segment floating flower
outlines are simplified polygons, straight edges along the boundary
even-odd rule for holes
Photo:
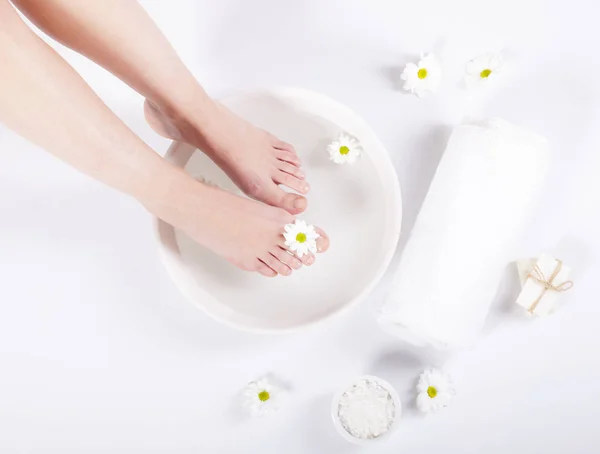
[[[492,80],[496,79],[499,74],[503,72],[504,66],[503,58],[499,55],[490,53],[486,53],[471,60],[467,65],[465,78],[467,85],[471,86],[484,83],[488,84]]]
[[[341,133],[336,140],[330,143],[327,149],[330,156],[330,160],[338,164],[348,163],[352,164],[355,162],[362,152],[362,148],[359,142],[355,139],[343,133]]]
[[[317,253],[317,248],[316,241],[320,236],[315,230],[314,226],[308,224],[304,221],[296,220],[294,224],[287,224],[284,229],[285,244],[288,249],[300,258],[309,253]]]
[[[436,91],[441,81],[441,67],[436,57],[432,53],[421,57],[420,61],[416,64],[411,62],[406,65],[400,79],[405,81],[403,89],[412,93],[420,97],[428,93],[432,93]]]
[[[243,406],[249,411],[252,416],[264,416],[270,413],[276,412],[279,408],[284,391],[265,378],[263,378],[249,383],[244,390],[243,395]]]
[[[425,414],[432,411],[436,412],[448,405],[455,392],[449,376],[438,370],[434,369],[424,371],[420,376],[417,388],[418,393],[416,402],[418,409]]]

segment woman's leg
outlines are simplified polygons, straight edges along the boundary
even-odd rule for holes
[[[201,244],[226,258],[243,269],[260,271],[264,275],[289,274],[291,269],[299,266],[299,261],[287,254],[278,260],[283,244],[282,227],[294,218],[284,210],[259,203],[198,183],[182,171],[170,165],[138,138],[110,111],[71,67],[57,54],[31,31],[6,0],[0,1],[0,121],[81,171],[119,190],[135,197],[156,215],[184,231]],[[325,238],[320,246],[322,251],[328,247]]]
[[[300,168],[300,162],[292,146],[253,126],[209,98],[142,7],[134,0],[112,0],[92,1],[70,0],[13,0],[14,4],[45,32],[59,41],[93,60],[113,73],[147,98],[145,109],[146,117],[153,128],[162,135],[190,143],[206,152],[246,194],[265,203],[283,208],[295,215],[306,209],[306,199],[298,195],[285,193],[278,185],[283,184],[296,191],[306,193],[309,187]]]

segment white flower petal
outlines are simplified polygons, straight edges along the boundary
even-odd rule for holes
[[[421,411],[425,412],[432,411],[438,411],[449,404],[453,397],[454,393],[454,389],[451,381],[449,377],[441,371],[436,369],[430,369],[424,371],[420,376],[417,385],[418,396],[417,397],[417,405]],[[435,388],[436,392],[435,397],[430,397],[427,391],[431,387]]]
[[[401,75],[401,79],[406,81],[410,78],[415,77],[416,79],[418,70],[419,69],[417,65],[413,63],[407,63]]]
[[[450,402],[452,399],[452,394],[451,394],[447,392],[442,392],[440,391],[438,395],[433,399],[431,399],[436,401],[436,405],[440,406],[440,408],[446,407]]]
[[[330,156],[330,160],[337,164],[343,164],[349,161],[349,158],[353,155],[358,156],[362,151],[362,149],[359,142],[354,138],[343,133],[341,133],[337,138],[328,145],[327,150]],[[349,148],[348,149],[346,154],[341,154],[339,150],[343,147]]]
[[[253,416],[263,416],[267,414],[278,410],[285,393],[285,391],[269,381],[270,380],[264,378],[248,384],[242,394],[242,403],[244,408]],[[259,394],[265,390],[269,395],[267,400],[261,400]]]
[[[479,65],[483,67],[484,68],[490,68],[490,63],[492,59],[493,55],[489,53],[488,53],[481,55],[478,59]]]
[[[493,55],[491,58],[489,63],[491,68],[493,72],[497,74],[502,72],[504,68],[504,62],[501,56],[499,55]]]
[[[425,413],[432,411],[433,405],[432,399],[426,394],[428,393],[419,393],[417,396],[416,404],[418,409],[422,412]]]
[[[430,54],[423,57],[419,63],[419,68],[424,68],[428,70],[428,72],[437,72],[440,70],[440,66],[438,61],[436,57],[432,54]]]
[[[288,224],[286,227],[287,232],[284,233],[285,243],[286,248],[291,252],[295,253],[300,258],[307,254],[310,251],[316,251],[316,241],[320,236],[316,231],[314,226],[308,224],[302,220],[296,220],[294,224]],[[303,234],[305,237],[302,242],[297,239],[299,234]]]
[[[426,94],[435,92],[440,84],[442,73],[440,64],[434,54],[423,55],[417,66],[415,63],[408,63],[405,68],[402,74],[402,80],[406,80],[403,86],[404,90],[409,91],[417,96],[422,97]],[[419,78],[419,70],[425,69],[427,72],[424,78]]]
[[[466,73],[472,75],[476,75],[478,76],[480,71],[481,70],[477,69],[481,67],[474,61],[472,60],[466,64]]]
[[[303,244],[299,245],[298,244],[296,251],[295,251],[297,256],[300,258],[301,258],[308,253],[307,246],[306,246]]]
[[[260,389],[261,390],[266,390],[269,386],[268,382],[263,378],[264,379],[260,379],[255,382],[256,384],[256,388]]]
[[[465,81],[468,87],[492,83],[489,81],[496,79],[503,69],[503,60],[501,54],[485,53],[474,58],[466,65],[465,72]],[[486,78],[481,76],[481,75],[483,71],[490,71]]]
[[[405,90],[409,90],[417,84],[418,84],[420,80],[418,77],[417,72],[412,73],[408,74],[404,80],[405,80],[404,86],[403,86]]]

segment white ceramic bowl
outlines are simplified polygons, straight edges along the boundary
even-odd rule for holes
[[[341,313],[359,302],[373,289],[384,273],[395,251],[401,227],[401,200],[399,183],[392,164],[384,147],[370,127],[350,109],[322,95],[302,89],[284,88],[244,92],[221,101],[244,118],[295,146],[303,162],[303,168],[311,185],[308,210],[298,217],[325,229],[331,240],[330,250],[318,256],[315,264],[297,271],[290,277],[266,278],[258,274],[239,270],[164,222],[157,221],[156,226],[163,260],[171,278],[186,297],[212,317],[231,326],[255,332],[285,332],[294,331]],[[239,192],[223,172],[202,153],[187,144],[173,143],[165,157],[185,169],[193,176],[211,181],[228,190]],[[355,165],[338,165],[329,161],[326,146],[342,131],[358,138],[366,151]]]
[[[401,417],[402,411],[402,407],[400,397],[390,383],[378,377],[369,375],[365,375],[356,378],[345,387],[339,390],[332,400],[331,410],[333,422],[337,432],[346,440],[353,444],[364,445],[372,444],[387,439],[396,428]],[[390,427],[387,432],[376,438],[372,439],[365,439],[354,437],[343,427],[338,414],[339,404],[342,395],[356,383],[362,380],[368,380],[377,383],[389,393],[395,405],[395,416]]]

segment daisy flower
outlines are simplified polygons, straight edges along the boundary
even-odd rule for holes
[[[425,370],[420,376],[417,388],[418,393],[416,403],[419,410],[424,413],[435,412],[448,405],[454,395],[455,391],[449,376],[440,371],[435,369]]]
[[[330,143],[327,149],[330,156],[330,160],[338,164],[348,163],[352,164],[355,162],[362,152],[362,148],[359,142],[355,139],[343,133],[341,133],[336,140]]]
[[[468,86],[486,83],[487,85],[492,80],[496,79],[499,74],[503,72],[504,66],[503,58],[499,55],[490,53],[486,53],[473,59],[467,64],[466,69],[465,79]]]
[[[432,93],[436,91],[441,81],[441,67],[436,57],[432,54],[422,56],[418,64],[412,63],[407,63],[400,78],[405,81],[403,89],[412,93],[420,97],[428,93]]]
[[[308,224],[304,221],[296,220],[294,224],[287,224],[284,229],[285,244],[289,251],[293,252],[300,258],[305,255],[311,253],[317,253],[317,248],[316,241],[320,236],[315,230],[314,226]]]
[[[263,416],[277,411],[280,406],[282,396],[284,391],[265,378],[250,382],[245,388],[243,394],[243,405],[249,412],[253,416]]]

